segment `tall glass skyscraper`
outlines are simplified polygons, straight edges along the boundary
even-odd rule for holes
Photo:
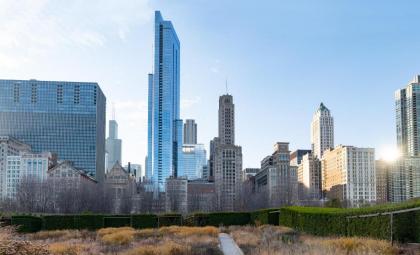
[[[154,74],[149,74],[148,111],[148,155],[146,177],[153,182],[155,190],[164,191],[166,178],[170,176],[178,176],[181,163],[182,149],[182,122],[180,119],[180,43],[172,23],[163,19],[160,12],[156,10],[155,15],[155,35]]]
[[[31,146],[33,152],[38,153],[48,151],[58,154],[59,159],[72,161],[75,167],[85,170],[100,181],[104,178],[105,158],[105,121],[106,99],[97,83],[49,81],[27,80],[0,80],[0,135],[11,136]]]
[[[397,90],[395,93],[396,119],[397,142],[400,152],[405,156],[415,157],[420,156],[420,119],[417,113],[420,112],[420,75],[417,75],[405,88]]]

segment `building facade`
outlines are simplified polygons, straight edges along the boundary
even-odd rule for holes
[[[130,173],[129,173],[117,162],[106,175],[105,182],[109,190],[112,208],[112,213],[123,213],[121,212],[131,213],[126,210],[131,210],[132,206],[132,199],[136,191],[136,186],[135,177]]]
[[[390,162],[385,160],[377,160],[375,161],[376,173],[376,189],[377,203],[382,204],[380,203],[385,203],[391,201],[390,183],[391,179],[391,172],[394,167],[394,162]]]
[[[23,143],[11,137],[7,136],[0,136],[0,199],[6,196],[7,188],[6,176],[7,172],[7,157],[10,156],[17,156],[25,152],[30,152],[31,149],[29,145]]]
[[[182,158],[183,176],[189,180],[193,180],[203,178],[203,171],[207,163],[206,155],[206,151],[203,144],[184,144],[182,147]]]
[[[392,202],[400,202],[414,198],[420,197],[420,157],[405,157],[396,161],[392,164],[390,172],[388,173],[389,177],[389,200]]]
[[[90,176],[86,174],[83,170],[78,169],[73,166],[72,162],[68,161],[62,161],[54,166],[48,170],[47,174],[49,182],[51,180],[54,184],[54,191],[58,190],[56,189],[66,188],[70,186],[75,189],[92,187],[97,184],[97,181]]]
[[[180,120],[180,43],[174,28],[171,22],[163,19],[160,12],[155,12],[154,74],[149,74],[148,109],[148,157],[146,177],[152,180],[156,192],[164,191],[166,179],[170,176],[177,176],[180,165],[180,160],[182,149],[182,120]]]
[[[109,123],[109,135],[106,141],[107,162],[106,163],[106,171],[109,171],[117,162],[122,163],[121,159],[122,157],[122,140],[118,138],[118,123],[114,120],[110,120]]]
[[[290,158],[290,165],[295,166],[297,166],[302,163],[301,162],[304,156],[307,154],[313,152],[310,150],[303,149],[299,149],[291,153]]]
[[[304,155],[298,167],[298,193],[300,202],[311,201],[319,201],[322,197],[322,192],[321,169],[321,164],[318,158],[316,158],[311,154],[313,153],[309,153]]]
[[[258,168],[245,168],[243,171],[242,178],[243,176],[243,181],[244,181],[251,177],[252,176],[254,176],[262,169]]]
[[[188,213],[201,212],[211,212],[217,209],[216,205],[216,201],[215,186],[214,182],[209,182],[205,180],[196,180],[192,181],[188,181],[187,191],[188,195]]]
[[[399,149],[403,156],[415,157],[419,156],[420,146],[420,119],[417,115],[417,113],[420,109],[420,75],[417,75],[406,87],[395,92],[396,121],[397,141]]]
[[[49,81],[27,80],[0,80],[0,135],[11,136],[31,146],[34,153],[49,151],[56,153],[63,160],[70,160],[79,168],[84,169],[97,180],[101,181],[104,177],[105,163],[105,117],[106,99],[97,83]]]
[[[194,119],[186,119],[184,125],[184,144],[197,144],[197,125]]]
[[[322,103],[321,103],[318,109],[315,113],[312,120],[311,125],[311,138],[312,152],[315,157],[321,159],[324,151],[330,148],[334,148],[334,121],[329,109]]]
[[[48,176],[48,170],[56,164],[56,156],[53,154],[48,152],[40,153],[34,153],[26,152],[19,155],[11,156],[7,157],[5,185],[4,186],[4,197],[11,199],[15,199],[17,195],[19,184],[24,180],[28,180],[37,182],[41,182],[46,180]]]
[[[242,176],[242,148],[235,145],[235,130],[234,132],[235,121],[233,97],[230,95],[222,95],[219,99],[219,106],[218,117],[219,121],[218,126],[219,134],[218,139],[213,139],[213,148],[210,150],[215,154],[210,156],[214,173],[214,178],[217,202],[219,210],[232,211],[237,207],[241,190]]]
[[[166,212],[173,212],[185,214],[188,212],[188,182],[187,178],[181,177],[175,178],[171,177],[166,180],[165,204]]]
[[[373,148],[359,148],[351,146],[346,146],[340,145],[335,148],[325,151],[321,162],[322,168],[322,184],[323,191],[328,199],[338,199],[347,204],[347,206],[355,207],[376,202],[376,179],[375,156],[375,152]]]

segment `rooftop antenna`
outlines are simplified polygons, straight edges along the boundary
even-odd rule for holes
[[[225,89],[226,87],[226,94],[228,94],[228,80],[226,76]]]

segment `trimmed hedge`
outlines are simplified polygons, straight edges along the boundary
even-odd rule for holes
[[[45,215],[47,216],[43,216],[43,230],[52,230],[71,229],[76,229],[75,224],[74,215]]]
[[[104,227],[104,216],[102,215],[88,214],[84,215],[75,215],[74,218],[74,225],[76,229],[81,229],[96,230]]]
[[[109,217],[104,217],[104,227],[122,227],[131,226],[131,217],[128,216],[124,217],[120,216],[114,217],[116,216],[111,216]]]
[[[180,214],[166,214],[162,215],[159,215],[158,218],[158,225],[159,227],[166,226],[171,226],[176,225],[181,226],[182,224],[182,215]]]
[[[252,212],[251,213],[250,215],[251,219],[251,223],[258,225],[257,224],[257,223],[261,225],[267,224],[274,225],[279,225],[279,209],[271,208],[273,209],[264,209]]]
[[[247,225],[252,224],[251,219],[251,213],[247,212],[220,212],[216,213],[198,213],[194,214],[190,220],[190,224],[197,226],[215,226],[217,227],[223,225],[223,226],[240,225]]]
[[[418,207],[420,206],[419,201],[396,204],[390,204],[368,208],[354,209],[340,209],[326,208],[304,207],[291,207],[281,208],[279,219],[281,225],[291,227],[297,230],[315,235],[328,236],[332,235],[339,236],[363,236],[381,239],[390,239],[391,235],[390,215],[380,215],[372,217],[364,217],[348,218],[352,216],[380,213]],[[420,211],[416,211],[397,214],[393,215],[393,239],[402,242],[420,242]]]
[[[157,221],[158,219],[156,215],[150,214],[140,214],[136,215],[131,215],[131,225],[133,228],[140,229],[149,228],[153,228],[157,227]]]
[[[11,219],[11,224],[17,226],[17,231],[23,233],[31,233],[40,231],[42,228],[42,219],[41,217],[31,216],[23,216],[16,215],[18,216],[12,216]]]

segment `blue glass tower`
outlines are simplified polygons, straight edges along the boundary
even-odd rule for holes
[[[60,159],[73,161],[75,167],[85,170],[99,181],[103,180],[105,164],[105,121],[106,99],[97,83],[21,80],[0,80],[0,135],[5,135],[13,137],[31,146],[34,152],[42,152],[47,151],[57,153]]]
[[[178,169],[181,169],[182,143],[182,122],[180,118],[180,43],[172,23],[163,19],[160,12],[156,10],[155,15],[155,35],[154,74],[149,74],[148,111],[148,157],[146,177],[153,182],[155,191],[164,191],[166,178],[170,176],[178,176]]]

